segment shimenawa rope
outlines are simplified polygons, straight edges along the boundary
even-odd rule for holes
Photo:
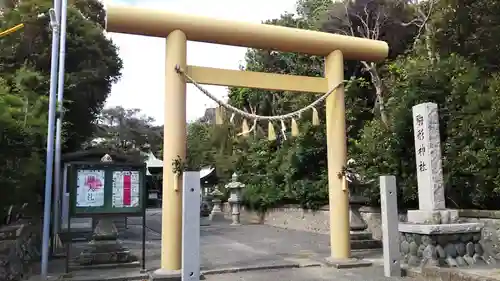
[[[273,121],[277,120],[281,121],[282,131],[285,129],[284,124],[284,119],[292,118],[296,116],[300,116],[304,112],[308,110],[312,109],[317,105],[323,101],[347,81],[343,81],[333,87],[315,101],[305,107],[287,114],[274,116],[265,116],[254,114],[249,113],[239,109],[231,105],[226,103],[209,92],[198,83],[191,77],[182,69],[176,64],[175,70],[182,75],[191,83],[198,89],[207,96],[218,104],[223,107],[234,113],[238,114],[249,119],[253,119],[253,123],[252,128],[247,132],[243,132],[239,135],[248,133],[254,130],[258,120],[264,120]],[[231,119],[235,117],[232,115]]]

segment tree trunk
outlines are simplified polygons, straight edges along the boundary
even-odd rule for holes
[[[435,32],[434,31],[434,26],[430,23],[429,22],[425,24],[425,31],[424,35],[425,45],[427,53],[428,59],[433,63],[439,61],[439,55],[436,51],[435,46],[435,44],[433,40]]]
[[[378,70],[374,62],[369,64],[366,62],[362,62],[365,67],[365,68],[370,74],[371,79],[376,91],[376,107],[377,105],[380,112],[380,116],[383,123],[388,129],[389,127],[389,121],[385,107],[385,104],[383,94],[384,94],[383,87],[383,82],[378,72]]]

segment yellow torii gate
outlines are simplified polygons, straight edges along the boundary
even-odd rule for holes
[[[386,42],[313,31],[271,25],[230,21],[190,15],[179,14],[160,10],[110,5],[107,9],[107,31],[112,32],[161,37],[166,38],[164,133],[164,152],[161,268],[166,271],[175,271],[181,269],[182,211],[182,180],[172,167],[172,162],[179,157],[184,161],[186,152],[186,82],[184,77],[176,72],[176,66],[186,71],[189,76],[201,84],[293,91],[308,93],[326,93],[333,86],[344,82],[344,59],[372,61],[381,61],[387,57],[389,48]],[[325,56],[325,77],[321,78],[221,69],[186,65],[186,50],[187,40],[253,48],[302,53],[321,56]],[[347,160],[347,149],[345,116],[344,89],[342,86],[326,99],[326,117],[330,230],[331,260],[336,262],[349,261],[351,255],[350,240],[348,192],[345,188],[345,177],[341,176]]]

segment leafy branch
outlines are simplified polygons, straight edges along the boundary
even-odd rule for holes
[[[172,161],[172,172],[177,175],[181,175],[187,168],[187,164],[183,161],[179,155]]]

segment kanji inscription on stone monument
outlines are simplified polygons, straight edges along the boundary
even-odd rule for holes
[[[419,210],[440,210],[445,209],[444,187],[443,183],[441,151],[440,142],[439,123],[438,106],[434,103],[422,103],[412,107],[416,158],[417,177],[418,183]]]

